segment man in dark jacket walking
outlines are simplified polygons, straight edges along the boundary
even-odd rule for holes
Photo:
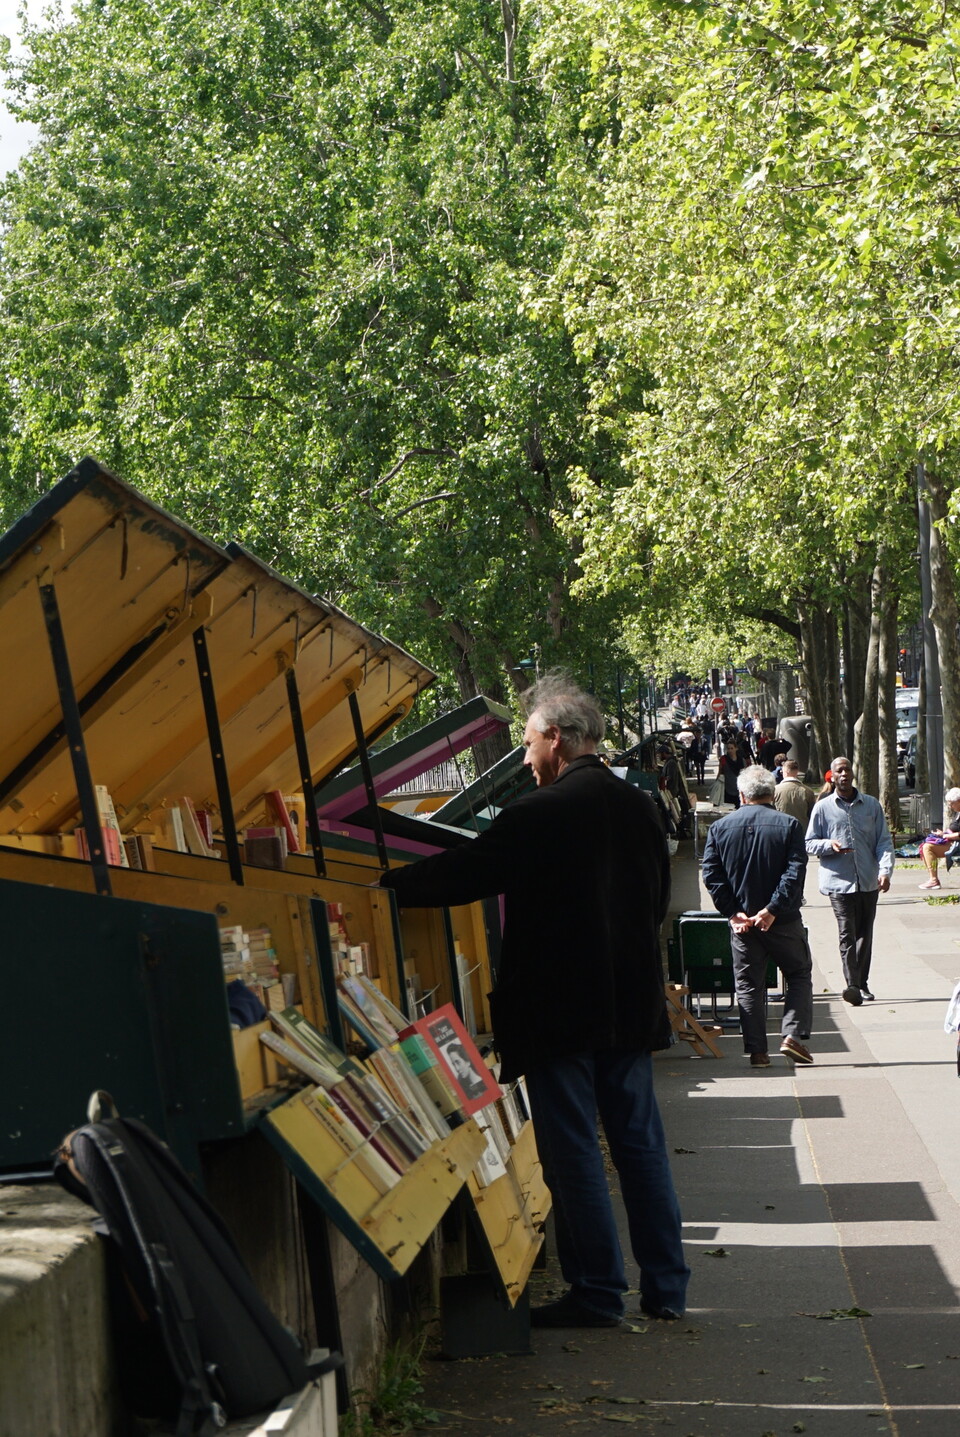
[[[767,964],[772,960],[780,969],[786,983],[780,1052],[795,1062],[810,1064],[814,1058],[801,1040],[809,1036],[812,1023],[812,962],[800,914],[806,868],[804,833],[796,819],[773,808],[775,785],[772,774],[760,765],[748,767],[737,776],[742,808],[710,826],[703,856],[702,877],[717,909],[730,920],[734,974],[744,1046],[754,1067],[769,1067],[765,1004]]]
[[[621,1320],[628,1286],[597,1131],[599,1112],[620,1179],[634,1256],[640,1267],[640,1304],[645,1315],[670,1319],[682,1315],[689,1272],[682,1251],[680,1218],[652,1081],[651,1053],[669,1042],[658,937],[669,895],[668,857],[662,823],[651,799],[609,771],[594,753],[606,727],[597,703],[562,676],[547,675],[526,697],[525,762],[534,772],[538,790],[508,806],[482,835],[464,845],[383,876],[402,906],[456,905],[503,893],[505,922],[498,982],[490,1004],[504,1082],[525,1072],[541,1161],[555,1207],[558,1255],[569,1292],[530,1314],[535,1327],[614,1326]]]

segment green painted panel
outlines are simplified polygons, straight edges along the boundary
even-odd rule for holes
[[[124,1117],[138,1117],[165,1139],[192,1173],[197,1171],[196,1146],[199,1141],[242,1134],[244,1127],[215,918],[205,913],[0,880],[0,906],[4,915],[2,966],[7,1001],[0,1128],[0,1172],[43,1165],[66,1132],[84,1122],[88,1095],[98,1087],[110,1091]]]

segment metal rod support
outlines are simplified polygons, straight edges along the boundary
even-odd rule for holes
[[[96,893],[102,896],[110,896],[112,892],[98,805],[91,775],[79,707],[72,676],[56,593],[51,583],[39,586],[41,602],[78,795]]]
[[[202,625],[193,632],[193,637],[202,699],[229,867],[232,880],[241,887],[244,883],[243,868],[225,758],[216,699],[204,629]]]
[[[326,869],[320,825],[310,767],[295,668],[291,666],[286,673],[287,694],[296,749],[302,790],[304,795],[307,831],[312,848],[316,875],[322,878],[326,876]]]
[[[376,794],[359,704],[356,692],[350,692],[348,701],[354,728],[359,760],[368,802],[370,806],[375,839],[381,868],[387,872],[389,866],[382,822]]]

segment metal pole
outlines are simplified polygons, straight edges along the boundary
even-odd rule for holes
[[[73,682],[56,593],[53,584],[41,584],[40,589],[41,603],[62,711],[87,844],[95,890],[100,896],[110,896],[112,892],[99,811],[91,775],[79,707]]]
[[[295,669],[291,666],[286,673],[287,694],[305,804],[306,825],[313,851],[314,865],[317,876],[322,878],[327,876],[315,792],[312,779]]]
[[[923,647],[923,660],[926,679],[926,730],[930,796],[930,826],[940,823],[942,816],[944,765],[942,700],[938,650],[933,622],[930,616],[933,602],[930,562],[930,534],[931,530],[929,507],[926,501],[925,466],[919,462],[916,471],[918,498],[919,545]]]
[[[216,787],[229,868],[233,881],[240,886],[244,884],[243,868],[225,758],[215,692],[206,640],[205,631],[202,624],[193,634],[196,661]]]
[[[354,728],[359,760],[368,802],[370,806],[373,829],[381,868],[385,872],[389,869],[389,865],[380,811],[369,758],[369,754],[356,692],[350,692],[348,702]]]
[[[616,672],[618,718],[620,741],[620,748],[622,752],[625,748],[625,722],[623,704],[622,679],[621,672],[618,665]]]

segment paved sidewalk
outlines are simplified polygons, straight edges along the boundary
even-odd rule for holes
[[[657,1057],[658,1086],[683,1211],[691,1281],[687,1320],[670,1325],[633,1318],[622,1330],[533,1333],[535,1356],[428,1365],[426,1401],[440,1411],[440,1424],[423,1430],[552,1437],[578,1431],[609,1431],[608,1422],[710,1437],[781,1437],[803,1430],[815,1437],[881,1433],[952,1437],[960,1430],[960,1099],[954,1040],[943,1032],[944,1009],[960,970],[960,906],[930,906],[916,887],[924,872],[900,867],[879,907],[871,984],[878,1001],[853,1010],[838,998],[842,983],[833,912],[817,891],[817,863],[810,862],[805,913],[815,961],[814,1066],[794,1070],[771,1039],[772,1068],[750,1070],[737,1032],[722,1039],[724,1059],[697,1059],[684,1046]],[[685,843],[675,871],[681,907],[696,906],[696,869]],[[556,1271],[535,1275],[533,1301],[563,1288]],[[778,1032],[780,1005],[771,1006],[771,1032]],[[861,1307],[869,1317],[840,1316]]]

